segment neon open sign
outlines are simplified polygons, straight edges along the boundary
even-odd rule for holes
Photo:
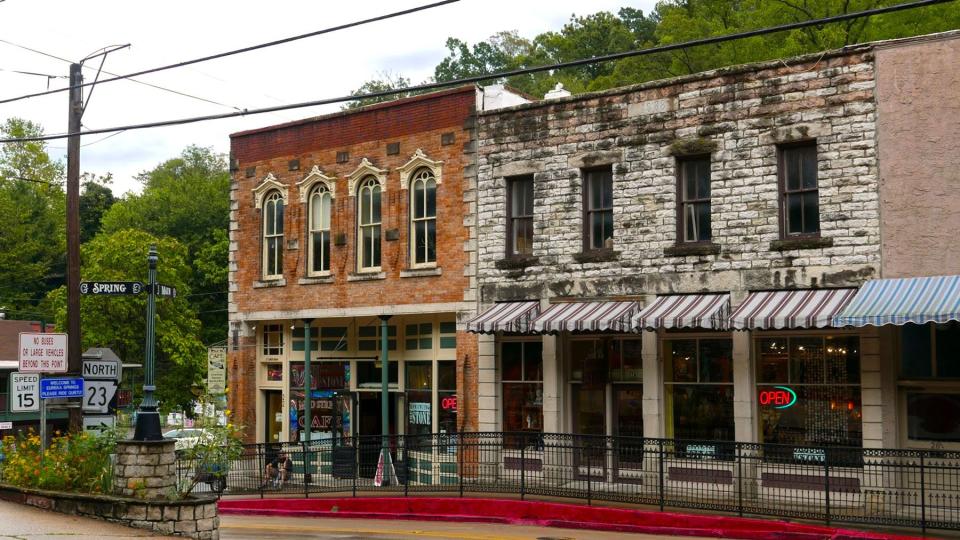
[[[777,409],[785,409],[791,407],[797,403],[797,395],[795,391],[788,387],[782,386],[777,386],[767,390],[761,390],[758,397],[760,405],[767,406],[772,406]]]

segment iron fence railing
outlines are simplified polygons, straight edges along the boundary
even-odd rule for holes
[[[571,498],[592,502],[610,501],[755,515],[884,526],[960,530],[960,452],[769,445],[721,441],[691,441],[544,433],[464,433],[387,437],[393,469],[379,460],[383,437],[376,436],[298,443],[248,445],[239,459],[213,467],[179,459],[178,469],[182,482],[203,474],[197,489],[264,496],[276,494],[311,496],[321,494],[369,495],[468,494],[488,493]],[[289,465],[284,466],[281,453],[289,457]]]

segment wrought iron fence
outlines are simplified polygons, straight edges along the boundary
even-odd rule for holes
[[[390,460],[380,460],[384,438],[376,436],[317,441],[309,443],[247,445],[241,458],[226,464],[199,464],[182,458],[177,463],[181,481],[202,480],[197,488],[234,494],[287,495],[349,494],[354,496],[435,494],[442,492],[459,495],[485,493],[572,498],[587,501],[613,501],[674,508],[686,508],[755,515],[886,526],[960,530],[960,452],[768,445],[719,441],[691,441],[544,433],[464,433],[386,437]]]

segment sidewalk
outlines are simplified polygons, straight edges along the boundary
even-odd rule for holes
[[[0,501],[0,539],[13,538],[33,540],[46,540],[61,539],[65,536],[69,536],[70,540],[79,540],[152,538],[156,539],[167,538],[148,531],[130,528],[98,520],[65,515],[5,501]]]

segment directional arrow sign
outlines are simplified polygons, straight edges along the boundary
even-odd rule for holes
[[[177,294],[176,288],[166,285],[156,284],[153,292],[157,295],[167,297],[171,297],[175,298]],[[148,284],[147,289],[151,288]]]
[[[117,390],[118,385],[117,381],[109,380],[84,380],[83,389],[83,403],[82,408],[84,412],[105,413],[109,411],[109,405]]]
[[[144,291],[144,284],[137,281],[131,282],[81,282],[80,287],[81,294],[100,295],[137,295]]]

